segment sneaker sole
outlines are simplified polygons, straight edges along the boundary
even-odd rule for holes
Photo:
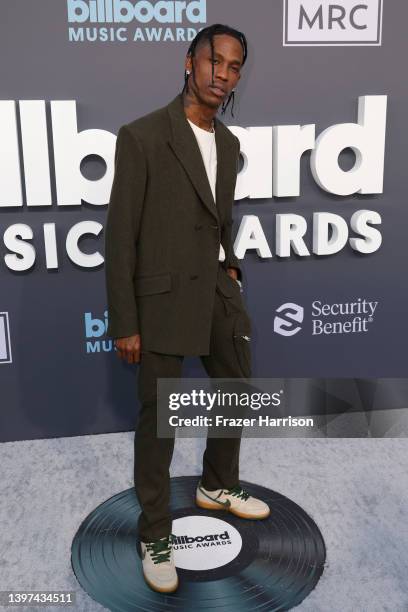
[[[252,515],[237,511],[230,507],[224,506],[217,504],[211,504],[211,502],[202,501],[196,498],[196,505],[203,509],[225,511],[230,512],[235,515],[241,518],[257,520],[267,518],[270,514],[270,509],[265,513],[261,515]]]
[[[151,589],[157,592],[164,593],[169,593],[173,592],[178,589],[179,584],[179,580],[177,578],[177,582],[175,586],[166,588],[164,587],[158,587],[149,581],[145,574],[143,572],[143,574],[145,581]]]

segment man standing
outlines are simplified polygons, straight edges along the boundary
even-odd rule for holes
[[[247,54],[246,38],[242,33],[225,25],[215,24],[200,31],[190,45],[185,61],[185,82],[183,90],[167,105],[120,128],[115,151],[115,171],[107,217],[105,252],[109,321],[107,334],[114,338],[118,357],[130,363],[140,363],[138,385],[141,408],[135,434],[134,474],[135,488],[142,510],[139,520],[143,573],[148,584],[159,592],[172,592],[178,587],[178,581],[173,555],[169,505],[170,483],[169,471],[175,438],[157,438],[156,382],[158,378],[179,378],[184,356],[200,356],[207,375],[219,378],[249,378],[251,373],[249,341],[251,326],[240,292],[242,273],[231,246],[232,212],[240,148],[239,141],[216,116],[219,106],[225,111],[234,94]],[[267,504],[250,496],[239,484],[239,458],[240,438],[208,438],[203,460],[203,473],[196,492],[196,505],[210,510],[226,509],[243,518],[260,519],[270,515]]]

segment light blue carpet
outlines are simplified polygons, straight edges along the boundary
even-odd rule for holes
[[[304,508],[317,523],[325,539],[327,550],[326,568],[315,590],[296,610],[302,612],[406,612],[408,608],[408,439],[295,439],[246,439],[242,441],[241,462],[241,479],[269,487],[289,497]],[[102,610],[80,587],[71,569],[70,550],[73,537],[83,519],[99,504],[116,493],[132,486],[133,456],[133,432],[6,443],[0,445],[1,483],[0,530],[0,590],[74,590],[77,598],[76,609],[82,612]],[[204,440],[177,439],[172,467],[172,476],[200,474]],[[41,610],[34,606],[22,608],[2,608],[10,610]],[[54,606],[43,609],[62,610]]]

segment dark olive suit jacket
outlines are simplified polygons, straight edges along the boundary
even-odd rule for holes
[[[214,298],[217,285],[227,299],[239,290],[238,283],[226,273],[227,267],[237,267],[239,280],[243,277],[238,261],[233,252],[231,238],[233,205],[240,148],[239,140],[219,119],[215,117],[215,134],[217,155],[216,205],[213,197],[196,137],[186,118],[180,93],[169,104],[119,128],[115,153],[115,168],[105,228],[105,263],[108,310],[108,336],[118,338],[140,333],[142,350],[181,355],[208,355]],[[220,266],[218,261],[220,241],[224,248],[227,258]]]

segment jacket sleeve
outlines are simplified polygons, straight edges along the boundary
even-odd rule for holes
[[[226,221],[224,230],[226,249],[226,267],[236,268],[237,272],[238,280],[242,282],[242,271],[240,267],[240,263],[235,255],[233,250],[232,239],[232,228],[233,224],[232,213],[231,209],[231,217]],[[237,144],[236,159],[236,172],[234,186],[233,190],[235,191],[237,177],[239,165],[240,145],[240,140],[236,137],[235,138]]]
[[[108,312],[108,322],[107,335],[114,338],[126,337],[140,333],[133,281],[136,263],[136,246],[144,200],[147,172],[146,162],[140,142],[133,135],[125,124],[119,130],[116,142],[114,162],[114,175],[108,207],[105,229],[105,271]]]

